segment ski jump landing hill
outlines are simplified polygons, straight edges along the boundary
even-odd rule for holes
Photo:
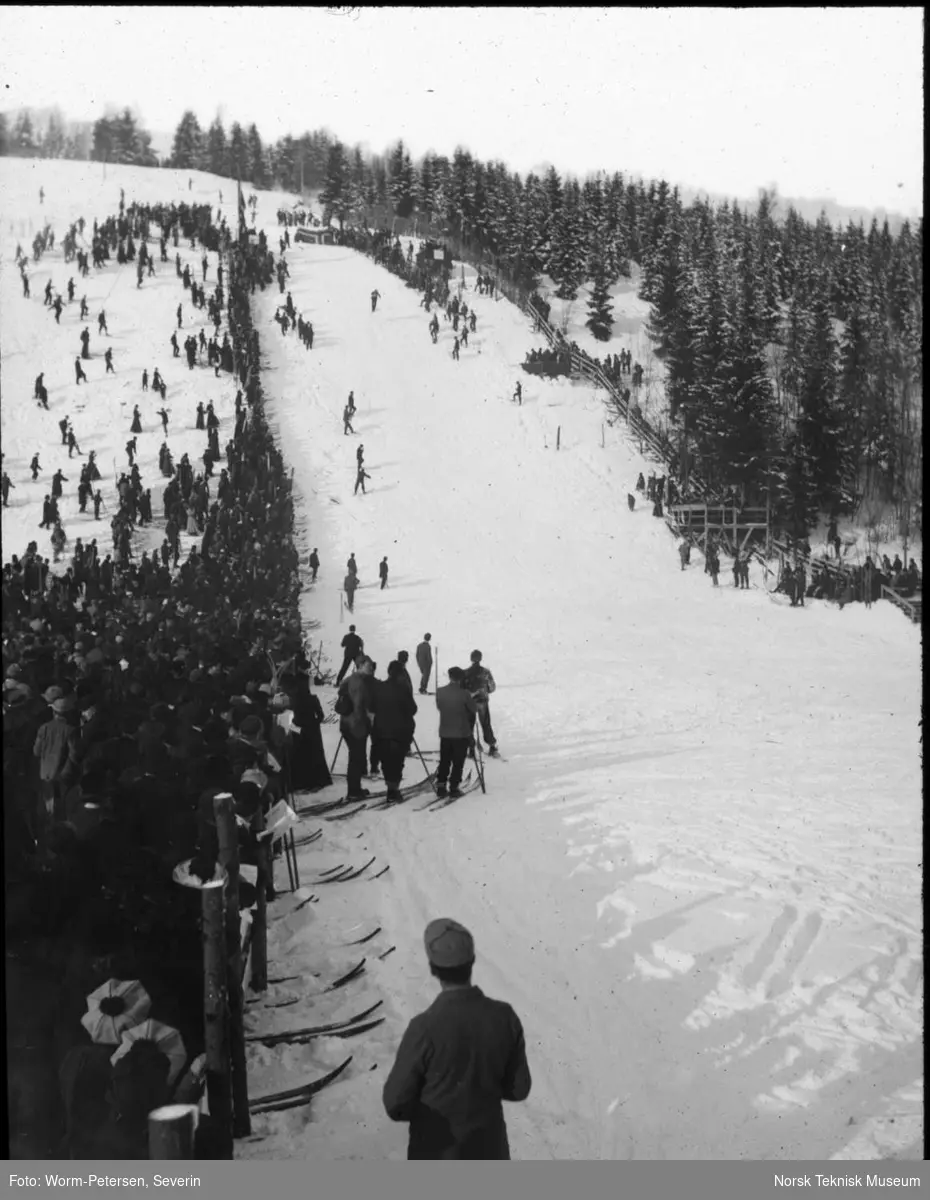
[[[603,401],[585,384],[530,379],[519,367],[538,337],[515,306],[475,295],[467,266],[465,299],[477,312],[477,330],[455,363],[447,324],[434,347],[417,293],[349,248],[299,245],[288,251],[294,301],[316,330],[312,353],[272,323],[278,292],[255,293],[269,412],[301,493],[303,552],[318,545],[323,569],[302,603],[331,662],[338,662],[341,582],[352,551],[362,574],[354,619],[380,669],[430,630],[444,671],[480,647],[499,684],[491,712],[506,761],[488,763],[488,796],[476,792],[434,816],[404,806],[328,826],[326,867],[377,858],[390,872],[325,889],[325,897],[274,923],[274,974],[300,974],[295,1017],[309,1004],[321,946],[347,943],[347,928],[383,929],[364,975],[333,1021],[384,1000],[385,1021],[356,1044],[354,1062],[309,1108],[260,1118],[263,1138],[239,1151],[266,1157],[403,1158],[405,1134],[382,1114],[379,1089],[407,1019],[433,999],[419,935],[430,917],[453,915],[476,933],[479,985],[513,1004],[524,1020],[535,1087],[528,1102],[507,1111],[515,1158],[809,1158],[921,1154],[920,669],[918,631],[889,607],[784,609],[760,590],[713,589],[700,568],[682,572],[667,527],[644,506],[630,513],[625,497],[647,463],[604,419]],[[224,199],[231,218],[232,181],[170,172],[101,173],[98,165],[2,161],[1,296],[4,351],[3,460],[18,489],[3,517],[4,555],[21,549],[37,530],[42,492],[24,480],[35,448],[48,472],[66,463],[55,423],[74,399],[71,344],[42,342],[55,323],[38,300],[24,308],[12,261],[18,222],[40,224],[39,184],[59,236],[70,218],[115,212],[121,183],[129,200]],[[77,435],[104,463],[121,454],[142,367],[169,364],[170,318],[141,312],[153,290],[102,272],[89,299],[138,330],[115,354],[119,395],[86,408]],[[282,1055],[260,1048],[250,1055],[255,1096],[291,1086],[342,1062],[347,1046],[323,1040]],[[212,397],[231,408],[206,371],[190,373],[177,412]],[[34,374],[54,361],[63,379],[51,380],[52,414],[40,414],[30,399]],[[426,751],[438,745],[432,700],[422,697],[416,739]],[[260,194],[258,220],[277,247],[279,194]],[[364,442],[369,494],[353,496],[357,443]],[[341,411],[351,389],[358,405],[355,438],[342,435]],[[64,513],[68,537],[86,536],[71,505]],[[388,555],[390,586],[378,590],[377,564]],[[34,295],[44,286],[46,262],[33,275]],[[154,462],[160,437],[139,442]],[[521,378],[523,407],[509,400]]]

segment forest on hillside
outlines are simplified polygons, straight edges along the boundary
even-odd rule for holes
[[[922,477],[922,219],[892,232],[887,220],[833,225],[823,215],[813,223],[765,192],[751,211],[732,202],[684,201],[667,182],[628,179],[618,172],[577,180],[554,170],[522,177],[500,162],[482,162],[460,147],[449,157],[428,152],[415,162],[401,140],[382,155],[345,145],[323,129],[265,144],[255,125],[232,124],[228,133],[218,117],[204,130],[193,112],[185,112],[175,132],[169,166],[235,178],[259,188],[318,192],[325,221],[371,226],[413,216],[528,295],[548,276],[559,299],[572,300],[583,285],[591,287],[588,324],[596,337],[611,337],[610,287],[639,264],[642,297],[652,306],[648,331],[663,365],[669,427],[685,434],[693,467],[711,487],[735,486],[747,500],[771,494],[784,524],[801,534],[814,527],[822,515],[856,514],[865,521],[891,503],[896,518],[920,529]],[[101,161],[156,165],[149,137],[127,111],[92,125],[85,156]],[[0,123],[0,152],[81,158],[74,137],[23,132],[22,113],[13,127]]]

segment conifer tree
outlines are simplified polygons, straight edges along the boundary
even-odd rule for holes
[[[200,169],[203,159],[203,136],[199,122],[194,112],[187,109],[183,114],[175,132],[171,156],[171,163],[173,167],[184,170]]]
[[[611,335],[613,322],[613,313],[611,297],[609,292],[610,280],[606,266],[601,260],[594,263],[591,294],[588,304],[589,315],[585,323],[595,338],[600,341],[608,341]]]
[[[229,177],[231,173],[231,167],[226,132],[218,114],[208,129],[206,140],[206,169],[218,176]]]
[[[323,222],[329,222],[334,217],[339,221],[340,229],[344,228],[345,221],[351,210],[351,175],[345,148],[337,139],[330,148],[327,164],[326,175],[320,195],[320,201],[323,206]]]

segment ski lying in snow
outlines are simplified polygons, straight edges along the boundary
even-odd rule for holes
[[[249,1106],[251,1112],[257,1114],[281,1111],[308,1103],[312,1097],[341,1075],[353,1059],[350,1055],[343,1063],[325,1075],[309,1083],[287,1091],[256,1098]]]
[[[320,879],[335,875],[347,869],[346,864],[341,864],[337,866],[320,872]]]
[[[390,870],[390,864],[389,864],[383,868],[383,869],[370,878],[373,880],[379,879]]]
[[[360,976],[365,971],[366,958],[363,957],[358,963],[343,976],[338,979],[328,986],[324,991],[328,992],[339,989]]]
[[[330,1036],[342,1039],[347,1039],[358,1035],[368,1031],[382,1024],[387,1019],[383,1017],[378,1018],[363,1024],[340,1030],[334,1031]]]
[[[287,1033],[259,1035],[248,1035],[245,1041],[259,1042],[268,1047],[292,1041],[296,1039],[307,1039],[331,1034],[336,1031],[355,1026],[369,1017],[384,1003],[380,1000],[367,1009],[352,1017],[326,1024],[294,1030]]]
[[[345,804],[345,798],[341,798],[335,801],[331,801],[305,807],[297,811],[297,816],[316,815],[320,815],[331,811]]]
[[[437,812],[456,802],[464,796],[475,791],[481,786],[480,778],[472,782],[468,780],[464,781],[465,786],[460,786],[460,795],[454,796],[449,796],[434,800],[431,804],[427,806],[427,810],[431,812]]]
[[[342,812],[334,813],[323,817],[327,822],[347,820],[361,812],[368,806],[367,800],[357,804],[357,806]]]
[[[322,827],[306,837],[295,838],[295,846],[304,846],[315,842],[322,837],[323,832]]]
[[[317,885],[326,883],[350,881],[357,878],[374,863],[376,856],[372,856],[372,858],[361,867],[356,870],[349,869],[347,873],[331,876],[326,879],[316,880]]]
[[[352,946],[364,944],[373,939],[377,934],[381,932],[382,927],[379,925],[370,933],[360,938],[345,944],[347,946]],[[378,878],[380,876],[374,876],[374,878]],[[388,868],[383,869],[387,870]]]

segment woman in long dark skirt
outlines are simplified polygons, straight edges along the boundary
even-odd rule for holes
[[[291,787],[294,791],[316,790],[330,785],[332,781],[326,760],[321,731],[324,714],[318,697],[311,692],[309,678],[301,672],[294,680],[288,679],[287,685],[291,700],[294,724],[302,731],[293,736],[290,761]]]

